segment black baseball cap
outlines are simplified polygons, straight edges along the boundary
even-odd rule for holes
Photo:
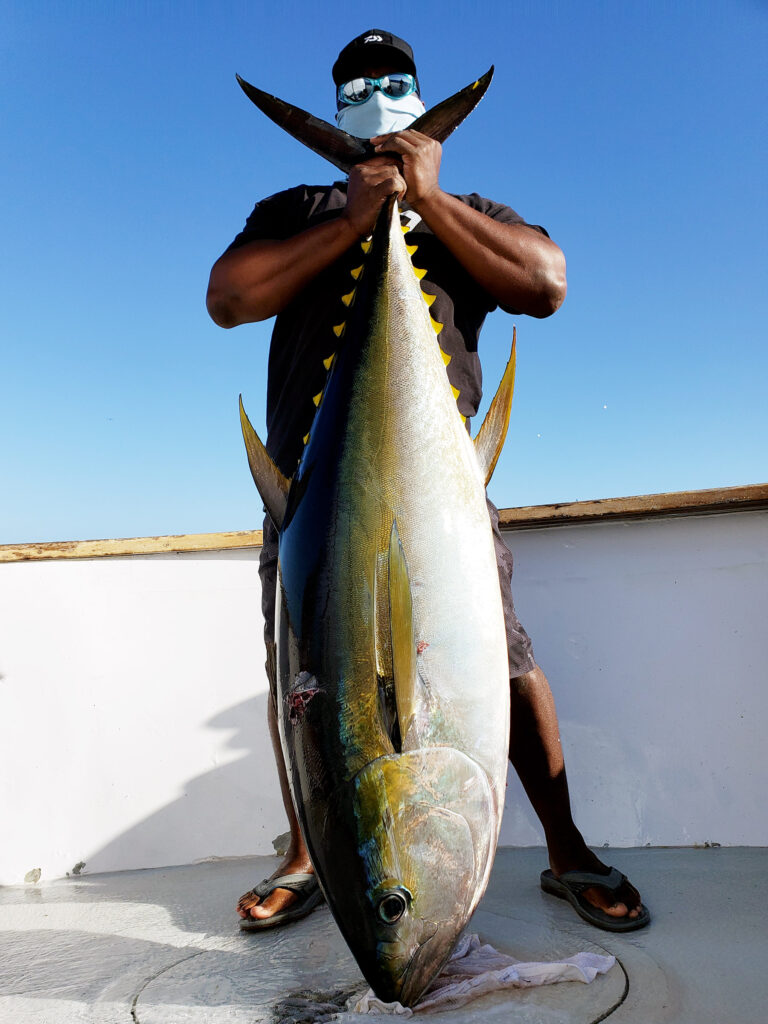
[[[359,73],[362,64],[397,62],[398,69],[416,75],[416,68],[411,46],[402,39],[391,33],[380,29],[371,29],[355,38],[342,49],[332,69],[333,80],[337,86],[344,83]]]

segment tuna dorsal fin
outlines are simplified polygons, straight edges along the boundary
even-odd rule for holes
[[[389,603],[393,675],[401,743],[405,748],[409,729],[416,715],[418,698],[417,689],[419,685],[416,658],[416,644],[414,632],[413,609],[411,590],[406,559],[395,520],[392,526],[390,535],[388,561]]]
[[[514,389],[516,354],[516,328],[513,328],[513,339],[510,357],[495,396],[489,408],[475,441],[475,451],[487,486],[491,478],[504,444],[509,422]]]
[[[239,406],[242,431],[252,476],[261,496],[267,511],[279,531],[281,527],[285,513],[290,482],[282,473],[268,454],[247,416],[240,396]]]
[[[236,74],[237,81],[248,98],[273,121],[298,140],[345,172],[358,163],[372,158],[376,153],[368,140],[358,139],[335,126],[252,85]],[[490,83],[494,70],[493,66],[484,75],[452,96],[433,107],[414,122],[410,127],[442,143],[480,102]]]

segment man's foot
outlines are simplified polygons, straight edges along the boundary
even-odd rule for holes
[[[556,882],[562,881],[562,886],[570,890],[570,894],[563,891],[554,892],[555,886],[551,886],[545,890],[570,900],[579,914],[589,920],[579,909],[578,903],[587,905],[615,920],[622,930],[628,930],[633,927],[643,927],[650,919],[647,909],[643,907],[639,892],[625,877],[617,872],[609,879],[614,869],[602,863],[594,853],[585,847],[583,853],[577,857],[550,858],[551,872],[542,873],[542,887],[545,887],[546,876],[550,876]],[[574,884],[569,884],[569,872],[589,873],[606,877],[606,885],[584,886],[584,881],[577,878]],[[610,928],[608,922],[600,923],[600,912],[590,922],[600,927]]]
[[[288,909],[300,899],[299,894],[288,889],[278,888],[262,900],[253,889],[241,896],[237,906],[237,912],[241,918],[259,920],[267,919]],[[283,875],[298,873],[314,874],[314,870],[307,854],[293,855],[289,854],[270,878],[271,880]]]

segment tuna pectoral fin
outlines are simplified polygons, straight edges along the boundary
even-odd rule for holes
[[[388,563],[389,611],[391,637],[392,663],[398,722],[401,743],[405,745],[409,730],[415,719],[419,700],[418,689],[421,685],[418,676],[414,630],[412,596],[406,561],[395,520],[392,526],[389,545]]]
[[[428,110],[409,127],[442,143],[462,122],[472,111],[483,97],[493,77],[494,67],[492,66],[483,76],[460,91]]]
[[[290,481],[284,476],[268,454],[246,415],[241,396],[239,402],[241,425],[251,472],[267,511],[279,531],[284,518]]]
[[[509,422],[514,389],[516,354],[516,329],[513,329],[513,339],[511,353],[497,392],[489,408],[475,442],[475,451],[487,486],[491,478],[504,444]]]
[[[336,127],[255,87],[237,75],[237,81],[250,100],[273,121],[298,140],[345,172],[349,171],[352,166],[375,155],[369,142],[356,138]]]

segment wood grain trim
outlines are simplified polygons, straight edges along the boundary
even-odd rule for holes
[[[768,483],[682,492],[674,492],[505,509],[500,510],[500,527],[506,530],[516,530],[613,520],[709,514],[752,509],[768,508]]]
[[[260,547],[262,543],[262,530],[149,537],[8,545],[0,545],[0,562],[63,559],[77,559],[165,553],[176,553]]]
[[[687,515],[696,515],[768,508],[768,483],[735,487],[644,495],[505,509],[500,509],[500,526],[506,530],[517,530],[603,521]],[[216,533],[62,542],[0,545],[0,563],[5,562],[90,558],[255,548],[262,545],[262,530]]]

